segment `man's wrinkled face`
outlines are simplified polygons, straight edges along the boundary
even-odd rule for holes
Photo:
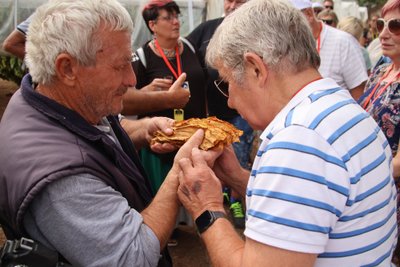
[[[241,82],[236,81],[232,73],[234,71],[235,67],[231,69],[227,68],[222,64],[218,64],[217,67],[220,77],[223,81],[229,84],[228,95],[228,106],[233,109],[236,109],[239,114],[246,120],[253,129],[258,130],[263,130],[267,124],[266,122],[273,120],[265,115],[271,113],[267,111],[271,105],[263,105],[268,103],[263,100],[270,99],[269,95],[261,94],[260,96],[260,90],[257,81],[251,78],[245,68]]]
[[[96,53],[96,62],[94,66],[81,66],[78,78],[78,86],[81,91],[86,108],[98,118],[100,118],[111,114],[116,115],[122,111],[122,98],[128,88],[136,85],[136,78],[131,65],[132,52],[131,47],[131,36],[129,32],[122,32],[110,31],[105,29],[99,31],[99,37],[102,41],[102,48]]]

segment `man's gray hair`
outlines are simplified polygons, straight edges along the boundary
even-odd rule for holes
[[[275,71],[284,73],[288,71],[297,72],[310,67],[318,68],[320,63],[319,56],[315,44],[315,40],[312,34],[308,23],[302,13],[296,9],[289,3],[283,0],[251,0],[243,5],[233,13],[227,16],[216,31],[208,46],[206,58],[208,64],[214,67],[223,65],[226,68],[233,70],[233,78],[240,83],[242,82],[244,66],[243,63],[243,57],[246,52],[252,52],[262,57],[265,64]]]
[[[55,59],[61,53],[67,53],[74,57],[81,65],[86,66],[94,65],[97,51],[103,46],[100,40],[97,36],[98,31],[103,24],[109,31],[124,31],[132,33],[133,29],[133,24],[130,16],[126,9],[116,0],[85,0],[81,1],[71,0],[50,0],[49,2],[39,7],[35,12],[27,32],[26,53],[26,63],[34,83],[47,84],[51,82],[55,74]]]

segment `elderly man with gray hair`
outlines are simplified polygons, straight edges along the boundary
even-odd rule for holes
[[[29,27],[26,46],[26,62],[31,72],[24,77],[20,88],[13,96],[2,118],[0,126],[0,220],[3,228],[10,238],[28,237],[63,256],[72,266],[172,266],[168,253],[163,250],[175,224],[178,207],[177,191],[179,167],[173,166],[156,196],[152,195],[150,185],[135,149],[148,143],[155,131],[160,130],[172,135],[172,120],[160,117],[135,121],[129,121],[117,116],[122,108],[122,98],[128,87],[135,86],[136,80],[131,64],[132,52],[131,44],[132,22],[127,10],[116,0],[52,0],[36,10]],[[201,137],[192,139],[177,152],[176,159],[188,156],[194,146],[199,146]],[[159,152],[167,152],[175,148],[170,145],[154,144],[151,148]],[[185,73],[171,86],[177,88],[185,81]]]
[[[222,78],[229,83],[229,107],[237,109],[253,128],[263,130],[261,143],[251,173],[241,168],[231,148],[226,148],[210,170],[198,148],[193,150],[190,158],[184,158],[179,161],[180,168],[178,197],[194,219],[214,266],[389,266],[397,236],[395,206],[396,191],[391,170],[391,152],[385,137],[373,119],[354,101],[349,93],[330,78],[322,78],[318,70],[320,60],[315,46],[315,42],[305,17],[288,2],[281,0],[251,0],[225,19],[215,33],[207,49],[207,62],[218,70]],[[222,201],[220,179],[246,197],[246,225],[244,233],[246,240],[242,240],[225,217]]]

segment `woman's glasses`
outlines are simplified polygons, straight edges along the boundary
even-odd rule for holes
[[[221,79],[217,79],[219,80],[214,80],[214,84],[221,94],[228,98],[229,98],[228,83],[225,82]]]
[[[391,19],[387,21],[385,21],[385,20],[381,18],[376,21],[376,25],[379,33],[381,33],[384,29],[386,27],[388,28],[389,32],[393,34],[398,35],[400,34],[400,19]]]
[[[165,21],[166,21],[170,23],[172,23],[175,19],[179,21],[181,16],[179,15],[181,14],[168,14],[168,16],[160,16],[157,18]]]

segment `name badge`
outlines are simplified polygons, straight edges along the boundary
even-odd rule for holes
[[[184,120],[184,110],[182,109],[174,109],[174,120],[176,121],[180,121]]]

